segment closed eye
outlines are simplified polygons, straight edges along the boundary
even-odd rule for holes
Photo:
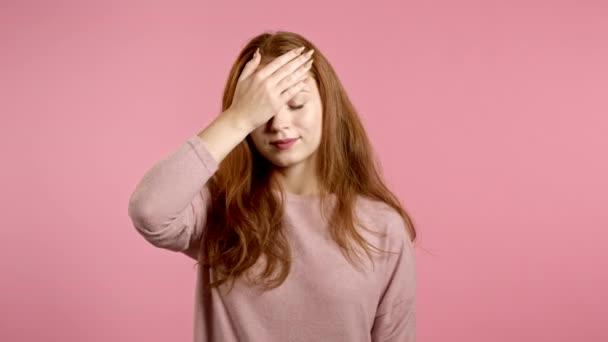
[[[299,106],[289,106],[289,108],[293,110],[297,110],[303,108],[304,106],[303,104]]]

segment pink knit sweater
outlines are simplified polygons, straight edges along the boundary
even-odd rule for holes
[[[357,214],[368,226],[388,234],[384,237],[361,230],[362,234],[372,245],[398,253],[380,255],[372,251],[375,269],[364,253],[365,267],[363,271],[352,268],[328,234],[327,221],[321,216],[317,197],[288,194],[285,205],[285,227],[292,249],[293,263],[288,277],[282,285],[266,293],[239,280],[229,294],[206,285],[207,281],[215,279],[212,271],[197,269],[194,311],[194,341],[230,342],[235,341],[270,342],[307,341],[348,342],[381,341],[408,342],[415,341],[416,332],[415,307],[415,251],[404,222],[394,210],[385,204],[360,197],[357,203]],[[151,245],[193,256],[200,243],[201,232],[205,229],[206,215],[205,209],[209,196],[206,183],[219,167],[198,136],[194,135],[147,171],[131,195],[128,212],[135,228]]]

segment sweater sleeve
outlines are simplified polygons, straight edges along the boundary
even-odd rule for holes
[[[388,284],[380,300],[371,333],[373,342],[414,342],[416,339],[416,320],[415,313],[416,283],[415,256],[413,242],[412,242],[401,217],[393,222],[400,222],[392,226],[398,228],[392,232],[391,236],[399,236],[395,238],[399,243],[399,253],[396,257],[390,268],[391,272]]]
[[[183,252],[199,241],[206,222],[207,211],[210,200],[210,195],[207,182],[217,170],[219,165],[209,152],[198,135],[193,135],[181,144],[177,149],[154,164],[144,175],[135,188],[129,199],[128,214],[136,230],[148,241],[154,246],[174,251]]]

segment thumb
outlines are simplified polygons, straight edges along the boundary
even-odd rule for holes
[[[245,79],[251,75],[255,70],[259,64],[260,57],[259,48],[258,48],[253,55],[252,59],[248,61],[239,78],[239,81]]]

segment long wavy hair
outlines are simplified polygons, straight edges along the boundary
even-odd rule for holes
[[[357,266],[352,256],[360,257],[362,249],[371,260],[370,248],[380,250],[367,242],[357,230],[355,224],[362,226],[354,210],[357,196],[386,203],[400,214],[405,223],[413,242],[416,238],[416,232],[412,220],[400,204],[398,199],[386,186],[379,172],[379,167],[370,143],[358,114],[348,97],[333,68],[318,48],[302,36],[292,32],[278,31],[273,34],[265,32],[255,37],[245,46],[232,67],[224,91],[222,105],[224,111],[231,105],[238,79],[244,67],[258,47],[262,57],[259,68],[281,55],[300,46],[315,50],[313,66],[310,70],[318,87],[323,106],[321,142],[317,154],[317,173],[321,186],[319,198],[323,217],[328,218],[329,233],[350,263]],[[233,286],[236,278],[245,275],[247,270],[262,256],[267,260],[264,270],[254,281],[255,285],[264,282],[266,290],[280,286],[288,276],[292,257],[289,242],[283,229],[283,203],[286,195],[280,183],[271,177],[272,165],[258,153],[249,135],[230,152],[221,162],[218,169],[207,183],[211,195],[206,226],[202,235],[197,264],[203,268],[213,268],[218,280],[208,284],[214,288],[230,280]],[[328,207],[330,193],[335,195],[335,204],[330,214]],[[278,275],[270,278],[278,270]]]

